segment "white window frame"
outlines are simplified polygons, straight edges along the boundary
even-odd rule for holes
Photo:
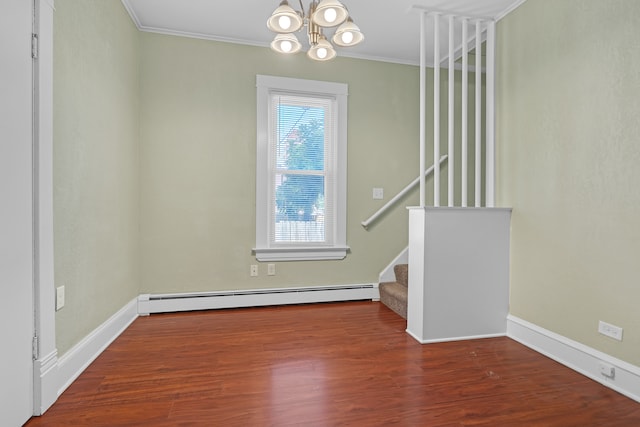
[[[256,75],[257,95],[257,136],[256,179],[256,246],[253,250],[258,261],[338,260],[345,258],[349,248],[346,243],[347,197],[347,106],[348,84],[260,75]],[[334,174],[334,183],[333,192],[335,205],[332,232],[332,236],[328,239],[332,243],[319,243],[309,242],[302,245],[293,243],[287,244],[272,242],[270,236],[270,230],[273,225],[273,216],[270,212],[273,188],[269,175],[269,133],[270,95],[275,92],[295,95],[328,98],[332,99],[332,106],[334,110],[335,130],[333,150],[336,150],[335,163],[329,168]]]

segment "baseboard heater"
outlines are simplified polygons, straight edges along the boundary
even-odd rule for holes
[[[196,293],[154,294],[143,294],[138,297],[138,314],[143,315],[156,313],[216,309],[294,304],[346,301],[365,300],[379,300],[378,284],[358,284],[356,285],[344,285],[309,287],[244,290]]]

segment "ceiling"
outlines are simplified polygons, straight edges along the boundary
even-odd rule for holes
[[[483,17],[499,20],[526,0],[342,0],[354,21],[365,35],[365,41],[354,47],[336,49],[341,56],[409,64],[419,64],[420,13],[414,7],[472,17]],[[267,47],[275,35],[266,28],[267,19],[279,4],[280,0],[132,0],[121,0],[140,30]],[[442,24],[441,51],[447,52],[447,31]],[[289,4],[295,9],[300,9],[298,0],[290,0]],[[305,45],[307,37],[299,33],[298,37]],[[303,4],[306,11],[311,0],[304,0]],[[455,43],[460,44],[462,36],[458,35]]]

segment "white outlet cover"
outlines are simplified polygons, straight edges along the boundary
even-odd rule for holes
[[[600,363],[599,361],[599,370],[601,374],[609,378],[614,378],[615,376],[615,367],[607,363],[601,361]]]
[[[613,325],[603,321],[599,321],[598,330],[599,333],[622,342],[623,328]]]

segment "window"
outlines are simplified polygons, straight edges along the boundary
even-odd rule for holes
[[[346,151],[347,84],[257,75],[256,241],[255,254],[258,261],[281,261],[343,259],[348,249],[346,245]]]

